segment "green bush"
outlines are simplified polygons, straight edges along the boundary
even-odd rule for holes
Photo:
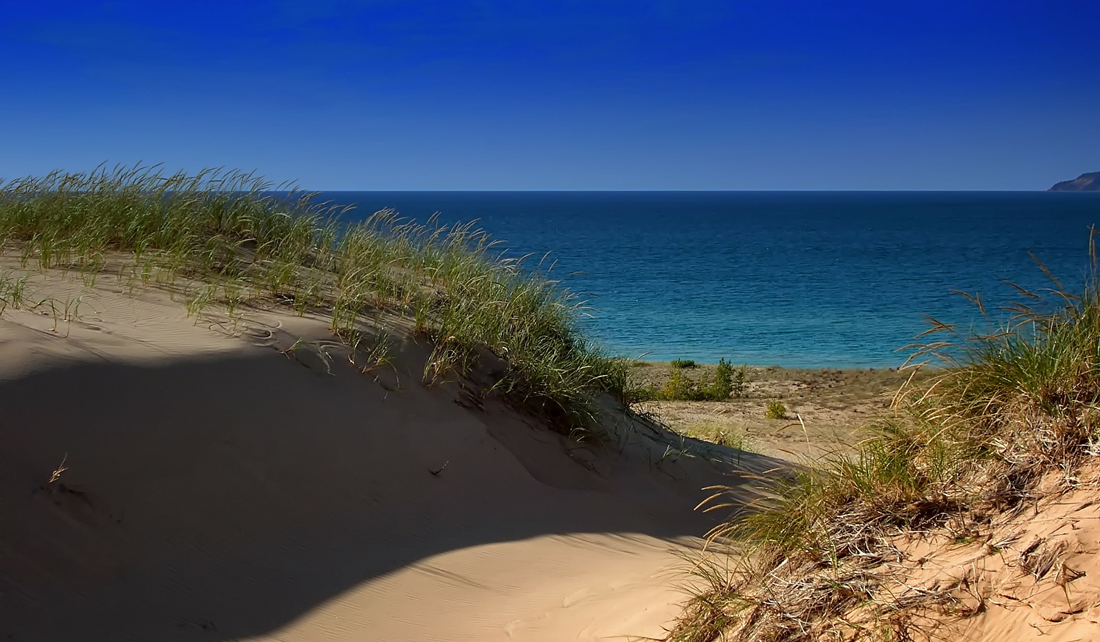
[[[624,403],[629,404],[651,401],[662,399],[663,391],[658,389],[655,385],[649,386],[639,386],[629,387],[624,390],[623,397]]]
[[[724,400],[729,398],[734,388],[734,379],[732,366],[722,358],[720,360],[716,370],[714,383],[710,390],[711,397],[716,400]]]
[[[674,361],[669,373],[669,380],[663,389],[657,391],[659,399],[665,400],[688,401],[727,401],[735,389],[736,378],[732,367],[725,359],[721,359],[715,371],[714,382],[710,381],[709,374],[704,373],[699,381],[692,380],[683,372],[684,368],[677,366]],[[743,393],[743,378],[739,388]]]
[[[662,385],[655,384],[637,385],[624,389],[623,396],[627,404],[658,400],[669,401],[725,401],[732,397],[742,397],[745,391],[746,365],[736,370],[722,357],[714,370],[713,379],[709,369],[700,370],[700,375],[691,375],[688,371],[699,367],[694,361],[677,359],[669,363],[668,380]]]
[[[692,401],[701,400],[704,394],[699,385],[692,381],[683,373],[681,368],[673,366],[670,370],[669,380],[662,391],[661,398],[665,400],[681,400]]]
[[[737,371],[733,379],[732,386],[732,393],[735,398],[743,398],[746,393],[747,365],[742,365]]]
[[[766,410],[765,417],[769,419],[785,419],[787,416],[787,409],[784,403],[777,400],[768,402]]]

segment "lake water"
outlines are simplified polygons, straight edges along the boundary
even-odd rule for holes
[[[587,334],[615,354],[664,360],[676,358],[795,367],[892,367],[904,362],[905,355],[896,351],[927,327],[922,314],[965,326],[982,320],[975,307],[951,289],[980,293],[990,310],[1011,300],[1014,291],[1005,279],[1033,289],[1052,285],[1029,257],[1032,252],[1070,289],[1079,289],[1089,269],[1089,226],[1100,222],[1100,194],[1018,192],[328,192],[320,198],[358,207],[351,220],[383,208],[395,208],[405,217],[424,220],[437,211],[447,222],[477,220],[515,254],[550,254],[557,264],[552,274],[589,300],[593,315],[582,323]]]

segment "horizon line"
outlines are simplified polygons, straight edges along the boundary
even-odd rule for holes
[[[1048,188],[1018,189],[939,189],[925,188],[903,189],[847,189],[843,188],[803,189],[752,189],[704,188],[673,188],[663,189],[655,188],[633,189],[608,188],[588,189],[562,188],[485,188],[481,189],[467,188],[456,189],[438,188],[408,188],[404,189],[382,188],[333,188],[299,187],[297,191],[336,192],[391,192],[466,193],[505,192],[527,193],[534,192],[589,193],[636,193],[641,192],[668,193],[672,192],[681,193],[697,192],[702,193],[727,192],[752,193],[868,193],[911,193],[916,192],[943,193],[948,192],[969,193],[1100,193],[1085,191],[1054,191]],[[290,191],[288,190],[270,190],[274,191]]]

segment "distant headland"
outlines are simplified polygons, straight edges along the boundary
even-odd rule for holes
[[[1055,184],[1047,191],[1100,191],[1100,172],[1092,172],[1080,175],[1077,179],[1064,181]]]

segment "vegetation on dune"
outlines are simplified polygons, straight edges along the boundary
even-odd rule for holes
[[[27,281],[26,275],[18,279],[9,273],[0,274],[0,316],[8,308],[18,309],[24,306]]]
[[[633,403],[656,400],[673,401],[727,401],[731,396],[740,397],[744,395],[745,389],[747,365],[736,370],[723,357],[714,368],[712,381],[709,372],[704,372],[701,377],[693,378],[684,372],[698,367],[694,361],[678,359],[669,363],[668,380],[661,386],[654,384],[646,386],[627,386],[625,395],[628,402]]]
[[[745,431],[711,421],[704,421],[670,429],[675,432],[691,438],[698,439],[740,451],[749,452],[754,450],[754,442]]]
[[[914,369],[929,363],[946,366],[920,386],[904,387],[896,399],[899,419],[883,427],[852,456],[836,456],[765,486],[760,500],[711,533],[711,538],[737,552],[712,556],[695,567],[706,588],[694,597],[668,640],[678,642],[820,640],[906,640],[927,637],[928,615],[950,618],[973,614],[973,608],[959,601],[949,583],[934,589],[911,587],[893,574],[903,554],[895,544],[907,534],[938,531],[961,542],[981,540],[994,517],[1048,493],[1067,490],[1079,482],[1077,473],[1087,457],[1096,455],[1100,424],[1100,281],[1097,277],[1095,246],[1090,243],[1094,270],[1080,293],[1069,293],[1050,275],[1055,287],[1043,292],[1020,291],[1024,300],[1006,306],[1011,316],[999,333],[967,337],[952,326],[935,322],[928,334],[947,338],[914,347]],[[710,505],[723,507],[726,489],[717,489]],[[973,297],[984,315],[984,305]]]
[[[342,210],[315,202],[315,195],[271,184],[251,174],[221,170],[168,174],[155,167],[100,169],[87,173],[54,172],[44,176],[0,181],[0,250],[19,252],[24,265],[80,271],[89,285],[120,252],[126,259],[119,272],[136,281],[176,285],[179,278],[188,284],[188,313],[197,314],[208,304],[222,304],[233,315],[241,304],[261,301],[287,306],[302,314],[311,309],[332,316],[332,331],[355,349],[364,342],[364,329],[390,313],[408,317],[434,349],[425,366],[425,381],[469,373],[485,356],[494,355],[495,389],[512,402],[543,415],[562,431],[593,429],[598,412],[595,398],[604,391],[622,397],[625,380],[625,365],[600,353],[577,332],[576,321],[584,303],[538,270],[528,269],[523,258],[507,258],[486,233],[470,224],[445,226],[433,220],[423,224],[401,220],[393,211],[378,212],[359,223],[341,223]],[[18,282],[7,279],[0,288],[1,306],[13,306],[12,298],[23,295]]]
[[[254,175],[216,170],[168,175],[155,168],[120,168],[0,181],[0,252],[15,252],[25,265],[79,271],[87,285],[108,269],[134,284],[154,282],[186,292],[187,313],[197,315],[208,305],[222,305],[232,318],[244,305],[282,305],[301,314],[311,311],[330,316],[332,332],[370,361],[384,361],[389,348],[383,321],[394,314],[408,319],[409,330],[432,346],[423,371],[427,383],[480,370],[492,373],[492,388],[512,403],[539,414],[563,432],[592,431],[599,420],[598,396],[609,393],[626,402],[646,399],[723,400],[744,395],[746,374],[723,360],[714,372],[692,380],[693,362],[672,363],[666,385],[627,389],[625,363],[602,354],[580,336],[575,325],[583,303],[522,259],[508,258],[486,233],[472,226],[406,222],[391,211],[378,212],[359,223],[342,223],[338,210],[314,202],[314,195],[273,186]],[[947,585],[935,590],[883,590],[901,553],[894,542],[906,533],[940,531],[967,541],[980,538],[994,516],[1050,491],[1052,475],[1064,489],[1073,486],[1084,458],[1100,453],[1100,285],[1092,246],[1093,272],[1080,293],[1070,293],[1058,283],[1047,292],[1023,292],[1002,332],[965,337],[952,326],[936,323],[930,332],[948,338],[915,347],[914,369],[929,362],[946,367],[896,397],[897,417],[850,455],[840,455],[768,483],[760,499],[711,533],[711,541],[738,548],[735,557],[713,556],[694,567],[706,588],[692,599],[669,640],[680,642],[730,640],[909,639],[928,611],[954,616],[968,614]],[[0,273],[0,311],[28,306],[27,279]],[[716,489],[708,507],[730,507],[725,489]],[[67,321],[76,300],[53,316]],[[780,403],[773,415],[787,415]]]
[[[788,412],[786,405],[782,401],[776,400],[768,402],[765,411],[765,417],[769,419],[781,420],[787,418]]]

